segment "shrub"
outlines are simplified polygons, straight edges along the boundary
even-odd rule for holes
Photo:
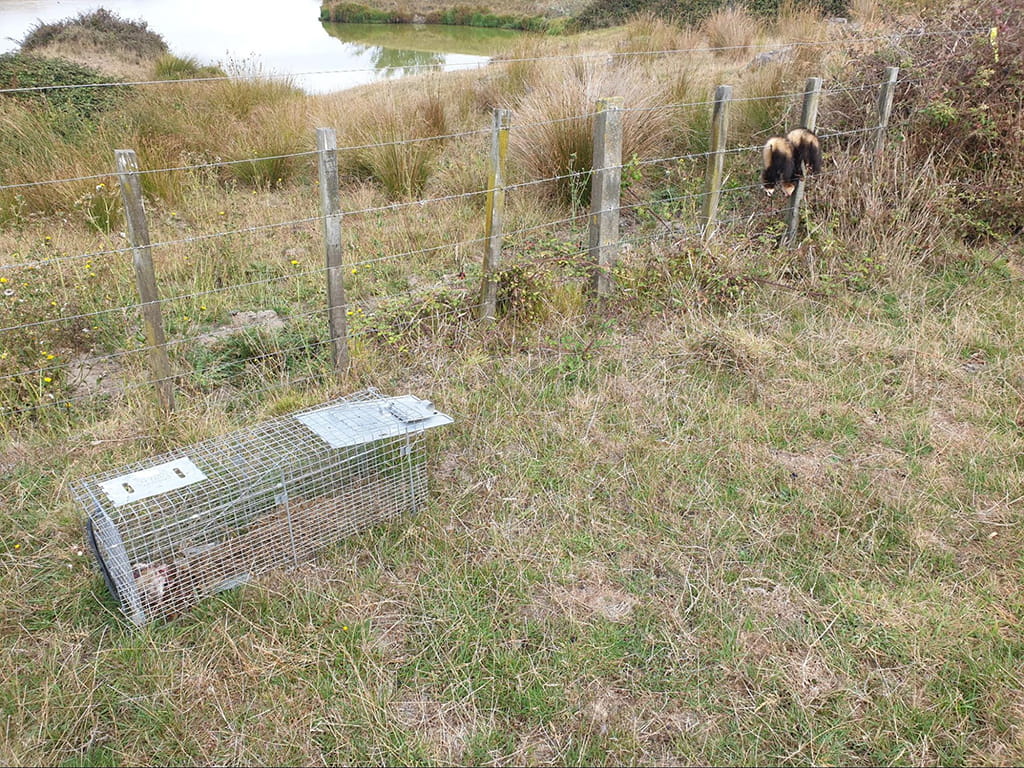
[[[854,64],[851,85],[855,85],[858,71],[867,82],[876,82],[884,66],[898,64],[901,68],[889,135],[903,137],[910,153],[910,167],[921,167],[936,158],[936,184],[952,192],[953,202],[947,212],[959,226],[960,235],[969,240],[1014,236],[1024,232],[1024,208],[1017,193],[1024,183],[1024,148],[1019,127],[1024,123],[1024,36],[1018,23],[1001,25],[994,41],[983,31],[967,41],[926,34],[900,40],[899,47],[868,55]],[[975,27],[985,29],[1008,13],[1004,2],[989,0],[951,13],[949,9],[935,9],[923,18],[925,32]],[[852,100],[839,95],[829,107],[838,114],[847,113],[862,121]],[[837,120],[836,129],[847,127]]]
[[[149,30],[147,22],[126,20],[106,9],[100,8],[91,12],[87,12],[52,23],[40,23],[33,27],[21,42],[21,52],[28,52],[59,43],[71,44],[75,46],[125,50],[143,58],[154,58],[168,51],[162,36]]]
[[[397,23],[411,21],[411,18],[404,18],[398,14],[393,12],[377,10],[358,3],[336,3],[323,6],[321,10],[321,20],[339,23]]]
[[[54,59],[24,54],[9,53],[0,55],[0,89],[34,88],[39,90],[0,94],[0,99],[10,99],[34,109],[41,109],[49,113],[51,124],[63,135],[77,130],[83,121],[89,121],[101,112],[114,106],[127,91],[127,87],[72,87],[108,82],[109,78],[95,70],[61,59]]]

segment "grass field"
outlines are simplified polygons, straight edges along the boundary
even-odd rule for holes
[[[1020,543],[1022,311],[1018,280],[980,264],[906,276],[898,291],[869,291],[835,304],[770,290],[752,292],[726,316],[618,311],[601,322],[570,315],[554,317],[522,339],[462,339],[448,351],[427,340],[410,351],[403,366],[365,377],[386,390],[427,394],[458,420],[431,442],[433,502],[420,516],[347,540],[318,563],[207,602],[188,618],[135,633],[122,627],[81,545],[78,516],[62,492],[70,477],[208,429],[187,411],[166,427],[141,416],[93,424],[55,445],[39,439],[9,447],[3,574],[5,762],[173,763],[671,763],[1012,764],[1022,756]],[[270,411],[319,398],[316,393],[263,404]]]
[[[119,380],[142,385],[96,393],[65,410],[45,404],[49,390],[67,394],[71,380],[5,378],[4,403],[41,402],[38,410],[6,412],[0,437],[0,762],[15,765],[339,764],[660,765],[690,764],[1011,765],[1024,761],[1024,562],[1020,529],[1024,507],[1024,266],[1004,166],[965,192],[922,148],[930,135],[952,147],[962,98],[930,94],[926,125],[900,107],[881,169],[852,154],[831,157],[839,171],[809,188],[803,237],[792,253],[770,245],[776,223],[735,225],[710,242],[664,235],[624,250],[615,295],[597,312],[581,293],[573,255],[580,233],[563,229],[508,244],[522,270],[508,273],[506,313],[494,326],[472,320],[476,252],[373,262],[375,257],[425,248],[442,220],[451,243],[479,236],[480,203],[473,200],[356,217],[347,231],[360,248],[350,282],[354,328],[351,370],[334,379],[318,316],[321,250],[314,173],[299,159],[240,171],[228,166],[150,181],[147,202],[155,243],[293,218],[294,226],[178,243],[157,255],[162,283],[178,299],[166,308],[171,337],[191,341],[227,323],[232,311],[274,309],[288,323],[279,336],[256,332],[218,345],[179,344],[172,356],[180,377],[177,411],[165,417],[151,395],[134,312],[116,312],[48,335],[27,321],[54,302],[70,317],[133,304],[126,260],[73,258],[119,245],[120,211],[109,190],[51,190],[18,208],[5,196],[0,261],[19,305],[5,305],[2,364],[66,366],[77,354],[135,350],[117,362]],[[208,599],[186,616],[128,629],[83,546],[82,513],[67,491],[74,480],[367,387],[428,398],[456,421],[429,436],[431,503],[420,513],[347,539],[311,563]],[[428,136],[485,125],[490,83],[462,77],[453,95],[431,77],[387,90],[312,100],[278,84],[152,91],[156,115],[129,101],[117,129],[139,130],[152,168],[209,158],[201,124],[189,124],[172,106],[195,92],[191,114],[214,115],[238,158],[305,149],[310,125],[337,124],[343,141],[409,126]],[[348,205],[369,210],[403,197],[404,176],[389,190],[387,157],[342,158]],[[436,198],[470,189],[480,170],[468,145],[450,143],[426,157],[423,190]],[[63,178],[109,162],[103,127],[72,144],[61,168],[5,165],[28,178]],[[677,97],[742,69],[708,55],[691,57],[668,81]],[[622,51],[660,34],[667,50],[697,35],[646,18],[617,33]],[[522,194],[514,214],[519,225],[562,218],[566,202]],[[527,62],[508,68],[525,99],[552,86]],[[785,115],[741,112],[737,130],[755,137]],[[836,95],[825,113],[833,121],[861,107]],[[1014,93],[995,66],[986,81],[1010,104]],[[699,120],[659,139],[699,142]],[[26,126],[33,117],[3,106],[4,126]],[[1018,112],[991,102],[991,120],[1018,119]],[[283,362],[265,362],[262,352],[299,349]],[[632,189],[656,199],[658,184],[642,179]],[[1014,39],[1000,40],[1002,58],[1013,60]]]

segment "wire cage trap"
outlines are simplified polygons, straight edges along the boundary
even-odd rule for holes
[[[271,570],[294,567],[313,558],[320,550],[358,531],[420,508],[426,501],[427,479],[424,439],[426,430],[453,422],[429,402],[409,395],[389,397],[370,389],[134,464],[78,480],[71,490],[86,512],[85,534],[106,584],[131,622],[140,626],[156,618],[176,615],[209,595],[235,587]]]

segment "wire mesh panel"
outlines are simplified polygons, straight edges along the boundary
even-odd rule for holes
[[[417,509],[425,502],[427,485],[424,431],[453,421],[427,401],[410,396],[388,397],[372,389],[210,440],[121,469],[88,477],[73,484],[73,493],[86,512],[86,535],[107,585],[130,620],[139,626],[155,618],[174,616],[206,596],[237,586],[268,570],[293,567],[314,557],[319,550],[371,525]]]

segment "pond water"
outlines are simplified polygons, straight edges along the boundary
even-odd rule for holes
[[[39,22],[53,22],[103,7],[126,19],[147,21],[150,29],[163,37],[173,54],[236,71],[291,75],[294,83],[310,93],[337,91],[378,80],[434,69],[444,71],[480,66],[524,33],[464,27],[413,25],[352,25],[319,22],[320,0],[0,0],[0,53],[16,50],[21,39]]]

